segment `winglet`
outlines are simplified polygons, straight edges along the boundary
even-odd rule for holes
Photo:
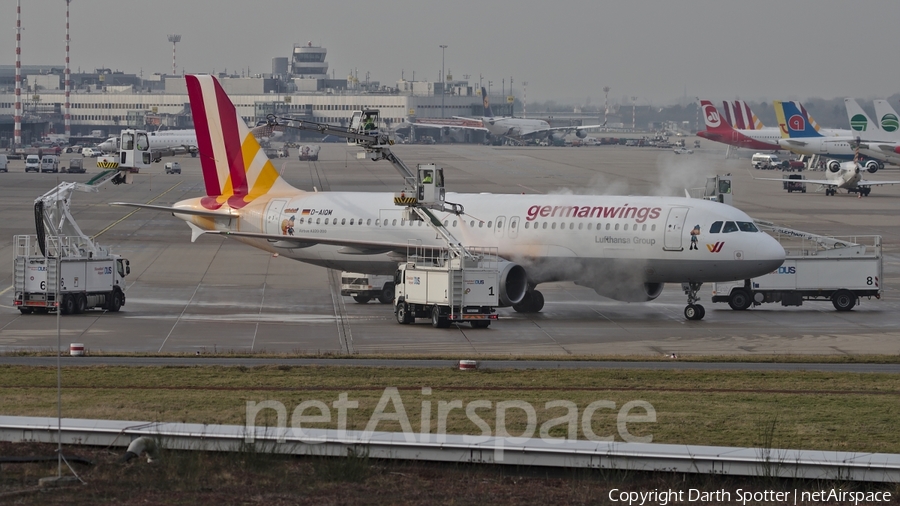
[[[190,221],[186,221],[191,230],[191,243],[195,242],[200,236],[208,232],[207,230],[202,229]]]

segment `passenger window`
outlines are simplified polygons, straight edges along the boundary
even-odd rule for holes
[[[321,224],[321,218],[317,218],[316,220],[316,224],[318,225]]]
[[[583,223],[579,223],[578,228],[580,230],[582,230],[583,226]]]
[[[542,227],[542,229],[547,229],[547,222],[543,222]]]
[[[709,232],[712,234],[716,234],[721,232],[721,230],[723,223],[722,221],[716,221],[711,225],[710,230]]]
[[[444,227],[448,227],[449,225],[449,220],[445,220],[444,223]]]
[[[556,229],[556,224],[554,221],[551,225],[551,229]]]
[[[457,220],[454,220],[452,223],[453,228],[454,227],[457,227]]]
[[[628,224],[624,224],[623,229],[625,231],[627,231],[629,227],[629,225]]]
[[[607,223],[605,228],[607,231],[610,230],[610,223]]]
[[[730,222],[725,222],[722,232],[723,233],[729,233],[738,231],[738,229],[737,225],[733,222],[729,221]]]
[[[354,219],[350,219],[349,225],[353,225],[354,223]]]
[[[371,226],[371,219],[367,219],[366,221],[366,225],[369,226]]]
[[[529,229],[529,227],[530,223],[528,222],[526,222],[525,225],[524,229],[525,227],[525,229]]]
[[[642,231],[646,231],[647,230],[647,226],[648,225],[644,224],[642,226]]]
[[[503,222],[499,220],[498,220],[497,224],[497,228],[502,229],[503,227]]]
[[[474,228],[474,222],[475,224],[474,220],[470,220],[470,227],[473,228]]]
[[[483,221],[479,221],[479,228],[483,228],[484,224],[484,222]]]
[[[326,218],[324,222],[325,225],[328,225],[329,223],[329,218]]]
[[[492,221],[489,221],[487,224],[487,228],[492,228]],[[499,229],[499,226],[498,227]]]
[[[376,219],[375,224],[376,226],[380,226],[380,219]]]
[[[618,223],[614,225],[616,226],[614,228],[617,232],[619,229],[619,225]]]
[[[397,221],[395,218],[393,221],[392,219],[391,226],[395,226],[397,225]]]
[[[346,223],[346,219],[341,219],[341,225],[345,225]]]
[[[656,225],[654,224],[652,225],[651,226],[651,231],[655,231],[656,227]]]

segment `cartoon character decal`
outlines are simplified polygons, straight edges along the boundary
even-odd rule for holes
[[[294,236],[294,228],[295,216],[292,216],[288,219],[283,219],[281,223],[281,229],[282,235],[287,235]]]
[[[689,250],[698,250],[698,239],[701,232],[700,224],[698,224],[690,231],[691,239],[690,246]]]

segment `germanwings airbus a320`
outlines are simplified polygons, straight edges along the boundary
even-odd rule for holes
[[[446,200],[460,204],[465,213],[435,211],[434,215],[457,237],[463,238],[468,246],[496,247],[500,258],[500,302],[522,312],[538,312],[545,302],[536,286],[549,281],[572,281],[595,290],[598,294],[621,301],[650,301],[659,296],[665,283],[685,283],[689,302],[684,315],[695,320],[704,316],[696,294],[702,283],[753,278],[774,271],[784,262],[784,250],[774,239],[757,229],[749,216],[734,207],[705,200],[674,197],[571,195],[467,194],[447,193]],[[214,77],[206,75],[187,75],[186,80],[195,124],[206,194],[168,206],[116,203],[171,212],[190,226],[193,240],[204,234],[221,234],[261,249],[307,263],[345,271],[393,274],[405,256],[410,240],[439,249],[447,245],[426,223],[404,220],[403,208],[394,205],[393,193],[329,192],[306,192],[288,185],[278,174]]]

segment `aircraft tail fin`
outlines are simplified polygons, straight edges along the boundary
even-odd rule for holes
[[[733,130],[733,129],[728,123],[724,122],[718,111],[711,101],[707,100],[701,100],[700,104],[704,118],[706,127],[708,131],[729,132]]]
[[[875,100],[874,102],[876,118],[880,127],[885,132],[897,134],[899,128],[900,130],[900,117],[887,100]]]
[[[879,130],[878,125],[871,120],[867,114],[857,102],[851,98],[845,98],[844,101],[847,114],[850,125],[852,131],[858,133],[875,131]]]
[[[283,191],[297,191],[282,179],[241,117],[237,114],[237,110],[216,79],[209,75],[186,75],[186,81],[196,132],[198,149],[207,197],[200,201],[207,209],[216,209],[226,204],[233,208],[241,208],[253,200],[265,194]]]
[[[774,101],[773,103],[777,119],[781,132],[783,138],[822,137],[823,135],[819,131],[819,127],[799,102],[793,101]]]
[[[744,130],[758,130],[763,128],[764,126],[757,116],[753,112],[748,103],[739,99],[733,102],[723,101],[723,109],[725,116],[725,121],[735,129]]]
[[[484,116],[489,118],[493,118],[494,116],[490,106],[489,99],[486,89],[483,86],[481,89],[482,99],[483,97]]]

